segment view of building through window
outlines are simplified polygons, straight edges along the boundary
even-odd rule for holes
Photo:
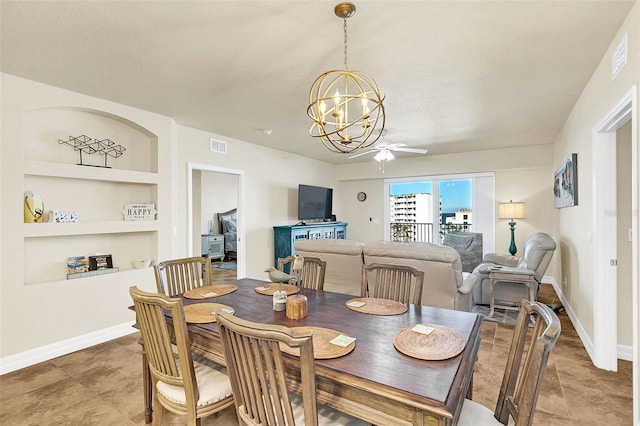
[[[456,179],[450,180],[391,183],[389,187],[391,241],[433,241],[433,235],[439,235],[440,241],[447,232],[456,230],[472,231],[472,179]]]

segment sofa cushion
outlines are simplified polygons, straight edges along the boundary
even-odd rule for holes
[[[363,260],[362,257],[362,249],[364,243],[353,240],[329,239],[319,239],[317,240],[299,240],[294,243],[294,247],[297,255],[311,257],[316,257],[326,262],[324,290],[360,296],[360,286]]]
[[[423,242],[395,242],[381,241],[363,245],[364,263],[368,265],[375,263],[412,266],[425,273],[422,298],[422,305],[451,309],[470,310],[471,295],[460,293],[459,288],[463,285],[461,261],[458,252],[451,247]]]
[[[380,241],[373,243],[369,243],[363,246],[363,252],[365,256],[385,257],[405,259],[409,259],[447,263],[455,264],[459,270],[461,267],[460,258],[458,252],[451,247],[424,242],[400,242]]]
[[[310,251],[321,253],[330,253],[354,255],[361,255],[362,251],[362,248],[365,244],[359,241],[342,239],[318,239],[316,240],[301,240],[295,241],[294,246],[295,250]]]

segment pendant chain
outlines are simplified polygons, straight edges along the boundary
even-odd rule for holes
[[[344,64],[345,70],[348,70],[347,59],[347,18],[344,18]]]

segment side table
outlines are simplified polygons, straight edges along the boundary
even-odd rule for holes
[[[528,287],[529,301],[535,301],[537,289],[537,282],[534,277],[534,272],[528,273],[524,273],[519,271],[509,272],[501,270],[490,270],[489,276],[490,278],[490,308],[489,317],[493,317],[495,308],[514,310],[519,310],[519,306],[501,305],[497,305],[495,302],[494,292],[496,284],[500,282],[520,283]]]

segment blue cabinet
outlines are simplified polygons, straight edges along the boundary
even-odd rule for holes
[[[327,239],[346,239],[346,231],[347,223],[338,222],[336,223],[323,223],[303,225],[283,226],[274,226],[274,266],[277,267],[278,258],[281,258],[295,255],[294,242],[300,240]]]

